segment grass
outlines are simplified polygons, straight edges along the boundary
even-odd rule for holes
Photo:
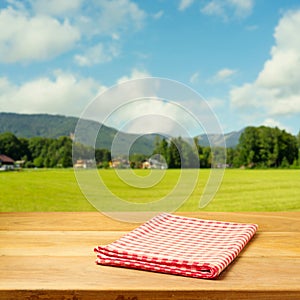
[[[300,170],[226,170],[222,183],[214,199],[204,210],[211,211],[295,211],[300,210]],[[196,198],[191,197],[190,201],[187,201],[186,205],[191,210],[196,209]]]
[[[28,170],[17,172],[0,172],[0,186],[1,190],[0,199],[0,211],[93,211],[94,209],[92,205],[85,199],[78,186],[72,169],[55,170],[55,169],[43,170]]]
[[[222,182],[213,200],[203,209],[199,209],[199,200],[209,176],[209,170],[200,170],[194,189],[193,182],[195,170],[184,170],[181,175],[180,170],[155,171],[145,170],[121,170],[117,173],[113,170],[100,170],[99,174],[104,183],[113,194],[125,200],[132,202],[153,202],[158,201],[170,194],[169,202],[188,198],[178,210],[185,211],[195,211],[199,210],[212,211],[291,211],[300,209],[300,170],[242,170],[226,169]],[[18,172],[0,172],[0,211],[94,211],[95,209],[86,199],[79,187],[73,169],[54,169],[44,170],[25,170]],[[130,185],[121,179],[130,180]],[[183,175],[186,180],[181,180]]]

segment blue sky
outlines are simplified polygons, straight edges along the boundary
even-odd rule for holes
[[[148,77],[158,77],[178,81],[202,95],[216,115],[225,133],[251,125],[277,126],[294,134],[298,134],[300,127],[300,41],[299,37],[300,19],[300,0],[155,0],[151,1],[109,0],[24,0],[1,0],[0,5],[0,111],[23,113],[43,113],[79,116],[98,93],[126,80]],[[190,104],[180,103],[197,116],[201,115],[201,105],[195,100]],[[103,109],[110,110],[111,102],[102,102]],[[132,117],[139,117],[138,112],[131,109]],[[124,113],[124,118],[131,118]]]

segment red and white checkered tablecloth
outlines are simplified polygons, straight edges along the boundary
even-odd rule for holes
[[[254,235],[258,226],[254,224],[235,223],[184,217],[167,213],[161,213],[114,242],[105,246],[99,246],[94,250],[97,254],[96,264],[124,267],[180,275],[199,278],[215,278],[231,263]]]

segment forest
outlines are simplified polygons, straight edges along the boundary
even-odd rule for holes
[[[158,160],[162,160],[167,163],[168,168],[201,168],[220,167],[220,162],[224,162],[226,167],[239,168],[300,168],[300,132],[295,136],[287,132],[276,127],[274,128],[264,126],[256,127],[248,126],[243,132],[240,137],[238,145],[234,148],[206,147],[200,145],[196,137],[193,142],[188,141],[181,137],[166,139],[158,136],[155,140],[153,155]],[[63,168],[72,167],[75,159],[95,159],[96,163],[98,167],[109,167],[109,163],[112,159],[109,149],[96,149],[83,145],[73,145],[72,138],[65,136],[54,138],[35,137],[29,138],[19,138],[9,132],[0,134],[0,154],[4,154],[16,160],[20,160],[24,162],[23,167],[30,168],[50,168],[61,167]],[[142,162],[149,159],[149,155],[138,153],[130,153],[128,165],[134,168],[142,168]]]

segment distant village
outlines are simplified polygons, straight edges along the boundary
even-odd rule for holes
[[[240,137],[238,145],[234,148],[212,147],[202,147],[195,137],[193,146],[182,138],[160,139],[156,141],[152,154],[132,153],[129,157],[121,154],[112,157],[110,149],[98,149],[78,143],[74,143],[70,137],[62,136],[56,139],[40,137],[27,138],[18,138],[10,132],[0,134],[0,171],[19,170],[23,168],[79,168],[86,169],[90,168],[149,169],[204,168],[226,168],[230,167],[237,168],[300,168],[300,131],[296,137],[278,128],[262,126],[258,127],[246,127]]]
[[[160,162],[160,161],[153,158],[149,158],[144,160],[140,163],[139,168],[144,169],[166,169],[168,168],[167,163],[163,162]],[[106,166],[110,168],[121,169],[128,169],[133,167],[131,162],[123,158],[116,158],[108,162],[108,166]],[[82,169],[90,168],[94,167],[96,161],[92,160],[77,160],[75,164],[74,163],[74,168],[84,168]]]
[[[0,171],[11,171],[20,170],[23,166],[25,162],[24,160],[19,160],[15,161],[10,157],[4,154],[0,154]],[[163,162],[153,158],[149,158],[142,161],[138,167],[142,169],[168,169],[167,163]],[[105,168],[126,169],[132,168],[132,163],[124,158],[117,158],[110,160]],[[86,169],[95,167],[95,161],[91,159],[80,159],[82,160],[77,160],[73,166],[75,168],[79,168]],[[96,167],[103,167],[101,163]]]

